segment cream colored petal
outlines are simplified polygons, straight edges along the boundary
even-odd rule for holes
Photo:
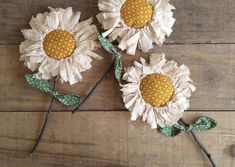
[[[78,68],[79,71],[82,72],[87,70],[91,68],[91,63],[92,59],[88,56],[80,54],[76,55],[74,57],[73,65]]]
[[[142,105],[140,101],[142,100],[139,98],[138,98],[135,103],[133,109],[131,113],[131,120],[134,121],[140,116],[140,114],[144,109],[144,105]]]
[[[152,41],[150,36],[149,35],[149,34],[146,29],[144,29],[139,39],[139,45],[140,49],[144,52],[147,52],[151,49],[153,49]]]
[[[44,34],[48,32],[49,31],[50,31],[49,27],[45,24],[45,21],[48,14],[47,12],[43,13],[40,13],[35,16],[37,17],[32,17],[29,24],[30,24],[31,28],[36,30],[41,33],[45,33]]]
[[[147,118],[147,122],[151,127],[152,129],[156,129],[157,127],[157,121],[153,108],[150,108],[148,114]]]
[[[76,32],[77,33],[82,30],[83,30],[92,23],[93,19],[92,21],[92,18],[89,18],[89,19],[82,21],[76,24],[70,32],[74,34],[74,36],[76,36]]]
[[[161,71],[162,68],[166,62],[165,55],[164,53],[153,53],[152,55],[151,53],[150,60],[150,64],[154,70],[155,69],[157,71]]]
[[[127,40],[127,46],[128,44],[127,50],[127,54],[134,55],[135,55],[135,54],[137,47],[139,38],[140,39],[142,32],[140,31],[138,32]]]
[[[76,12],[72,17],[71,15],[70,21],[69,19],[66,27],[66,31],[67,30],[70,32],[78,22],[80,18],[81,14],[81,12]]]
[[[89,25],[91,26],[86,26],[88,27],[84,28],[84,30],[79,31],[75,36],[76,41],[79,42],[86,40],[90,37],[90,36],[95,34],[96,36],[97,32],[97,29],[95,25]]]
[[[61,63],[60,66],[60,76],[63,81],[66,82],[68,81],[68,74],[66,68],[65,63]]]
[[[136,94],[132,94],[128,95],[123,97],[123,98],[125,105],[126,108],[129,109],[135,106],[132,105],[134,105],[136,100],[138,97],[138,95]]]
[[[19,50],[21,54],[27,54],[34,51],[35,50],[40,52],[41,54],[42,50],[42,46],[43,47],[41,43],[39,42],[32,41],[28,40],[26,40],[20,44]]]
[[[46,57],[40,56],[30,56],[30,62],[33,63],[41,63],[45,58]]]
[[[103,57],[97,54],[96,53],[89,50],[87,50],[83,53],[86,54],[88,56],[94,58],[92,59],[101,60],[103,59]]]
[[[73,17],[74,13],[72,9],[72,7],[69,7],[63,10],[65,11],[63,12],[61,17],[60,22],[61,28],[62,26],[65,30],[66,29],[68,25],[71,18]]]
[[[139,87],[139,84],[133,83],[130,83],[123,85],[121,89],[121,90],[123,93],[123,95],[126,95],[131,94],[138,91]]]
[[[129,68],[126,72],[125,74],[124,72],[123,79],[124,80],[125,80],[129,82],[138,83],[140,78],[140,77],[135,68],[133,67]]]
[[[127,28],[125,25],[124,27],[120,27],[119,29],[119,27],[115,28],[113,28],[113,30],[109,37],[110,37],[111,41],[112,41],[116,40],[119,36],[123,36],[122,35],[127,29]]]
[[[23,35],[26,40],[36,41],[40,41],[43,40],[43,34],[39,33],[37,30],[33,29],[25,29],[21,30],[21,31]]]
[[[81,81],[82,78],[77,77],[76,74],[77,71],[75,70],[78,68],[74,68],[70,63],[66,61],[65,66],[67,73],[68,81],[70,85],[72,85],[80,81]]]

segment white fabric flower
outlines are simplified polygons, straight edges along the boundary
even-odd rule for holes
[[[82,79],[81,72],[85,71],[91,68],[91,64],[92,58],[100,60],[102,57],[93,52],[99,45],[94,41],[97,37],[97,29],[95,25],[92,25],[92,18],[79,22],[81,12],[73,12],[72,7],[65,8],[67,9],[57,8],[59,9],[49,8],[51,12],[40,13],[31,19],[30,23],[31,29],[26,29],[22,30],[25,41],[21,43],[20,48],[20,54],[21,52],[20,60],[25,62],[24,64],[33,71],[37,71],[35,75],[36,77],[45,79],[49,79],[56,76],[60,76],[61,82],[69,82],[71,85],[81,81]]]
[[[149,50],[153,48],[153,44],[162,45],[165,40],[165,35],[169,36],[172,31],[172,27],[175,21],[172,10],[175,9],[174,6],[169,4],[169,0],[120,0],[116,1],[112,0],[98,0],[98,6],[101,12],[97,16],[98,21],[102,24],[103,29],[108,30],[102,34],[104,37],[109,36],[110,40],[112,41],[117,39],[119,43],[118,47],[122,50],[127,50],[128,54],[134,55],[137,47],[144,52],[148,52]]]
[[[171,125],[176,124],[178,120],[182,117],[184,111],[189,108],[189,102],[188,98],[191,96],[191,92],[195,91],[195,88],[190,77],[190,72],[189,68],[185,65],[178,66],[175,61],[167,61],[164,54],[159,54],[155,53],[150,56],[150,64],[146,63],[145,59],[142,58],[140,59],[141,63],[137,62],[134,62],[134,66],[128,68],[123,76],[123,80],[127,81],[128,83],[123,85],[121,90],[123,94],[123,100],[127,109],[131,111],[131,120],[135,121],[140,115],[143,120],[150,124],[153,129],[158,127],[157,126],[163,127],[167,125]]]

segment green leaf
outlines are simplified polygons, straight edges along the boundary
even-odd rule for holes
[[[81,99],[79,96],[73,94],[63,95],[57,92],[53,92],[54,97],[57,99],[63,104],[67,106],[79,105],[78,104],[80,103]]]
[[[201,132],[207,131],[211,129],[216,127],[217,126],[217,122],[213,119],[209,117],[204,116],[200,116],[194,124],[189,124],[189,125],[185,127],[180,125],[175,124],[171,126],[167,126],[160,129],[160,133],[166,136],[170,136],[172,137],[176,136],[183,131],[189,131],[193,130]]]
[[[181,133],[181,132],[185,130],[186,129],[182,126],[177,124],[175,124],[171,126],[166,126],[162,128],[160,128],[160,133],[165,136],[172,137],[174,137]]]
[[[116,56],[115,63],[115,77],[118,81],[119,83],[121,81],[122,73],[122,63],[120,53],[117,52],[115,56]]]
[[[59,101],[63,104],[67,106],[71,106],[76,105],[80,103],[81,99],[79,96],[73,94],[63,95],[57,91],[53,91],[50,86],[47,80],[43,79],[38,79],[32,75],[27,74],[26,76],[25,74],[25,78],[28,84],[32,87],[38,89],[43,92],[47,92],[51,94],[53,96]]]
[[[100,43],[103,48],[110,53],[115,52],[113,51],[117,51],[116,50],[112,43],[108,41],[109,40],[103,37],[103,36],[98,33],[97,36]]]
[[[192,130],[198,131],[200,132],[207,131],[211,129],[216,127],[217,126],[217,122],[213,119],[209,117],[203,116],[201,116],[201,118],[200,116],[194,124],[192,124]]]
[[[121,82],[122,72],[122,63],[121,54],[118,52],[117,51],[111,42],[108,41],[108,40],[98,33],[97,36],[100,43],[103,48],[110,53],[113,53],[115,56],[115,77],[118,82]]]
[[[40,90],[44,92],[51,92],[50,86],[47,80],[41,79],[39,79],[33,76],[33,75],[28,74],[24,76],[26,77],[25,78],[28,84],[32,87]]]

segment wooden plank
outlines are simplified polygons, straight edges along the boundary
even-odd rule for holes
[[[234,31],[235,22],[234,18],[235,12],[235,0],[220,0],[216,1],[212,0],[201,0],[199,4],[196,0],[179,0],[170,2],[176,7],[175,16],[177,19],[172,36],[167,40],[167,43],[235,43],[235,29]],[[98,12],[97,4],[97,0],[76,0],[78,1],[70,0],[55,0],[51,1],[47,0],[42,0],[38,1],[32,0],[2,0],[0,3],[0,44],[16,44],[20,43],[23,39],[21,34],[19,30],[24,28],[28,28],[28,23],[32,15],[35,15],[40,12],[44,12],[48,6],[59,7],[63,7],[72,6],[73,8],[82,12],[82,19],[88,18],[92,16],[95,17]],[[97,26],[100,27],[95,18],[94,20]]]
[[[165,52],[169,60],[174,59],[180,63],[186,63],[190,68],[192,73],[192,77],[198,89],[193,95],[191,99],[191,110],[233,110],[235,105],[235,91],[234,87],[235,83],[235,55],[235,45],[231,44],[229,45],[170,45],[159,48],[155,51]],[[29,73],[23,65],[23,63],[18,61],[19,55],[18,50],[18,46],[13,45],[11,46],[0,46],[1,59],[0,64],[0,78],[2,78],[0,81],[1,92],[0,97],[0,111],[46,111],[50,101],[49,95],[38,91],[29,87],[24,80],[23,76],[27,73]],[[120,87],[114,79],[113,74],[110,74],[100,85],[87,102],[82,106],[81,110],[125,110],[122,102],[121,95],[119,91]],[[111,63],[111,56],[101,49],[97,51],[97,52],[104,56],[105,59],[101,61],[93,61],[94,66],[91,70],[84,73],[84,80],[82,83],[71,86],[65,84],[58,86],[59,91],[67,93],[72,92],[79,94],[83,97],[86,95],[95,83],[105,71]],[[136,56],[123,55],[124,66],[126,67],[131,65],[134,60],[138,60],[140,56],[147,58],[149,55],[138,52]],[[68,110],[59,104],[57,106],[57,110]]]
[[[129,121],[129,112],[89,112],[81,112],[74,114],[63,112],[57,113],[53,113],[48,127],[38,148],[38,152],[32,157],[29,156],[29,151],[33,144],[42,123],[44,113],[26,112],[0,112],[0,165],[6,167],[28,167],[32,166],[39,167],[44,167],[63,166],[70,167],[74,166],[93,167],[115,166],[144,167],[174,167],[208,167],[208,161],[187,133],[183,133],[174,138],[170,138],[163,136],[156,131],[151,129],[147,124],[139,120],[135,122]],[[210,116],[218,121],[218,127],[210,131],[203,133],[196,133],[211,153],[218,166],[231,167],[235,164],[235,124],[234,119],[235,113],[229,112],[220,113],[216,112],[191,112],[185,114],[185,119],[190,122],[200,115]]]

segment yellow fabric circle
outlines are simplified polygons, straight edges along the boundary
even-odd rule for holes
[[[156,73],[148,75],[142,79],[140,85],[140,89],[142,97],[147,104],[148,102],[151,106],[155,107],[158,107],[163,106],[171,100],[174,90],[172,82],[168,76]]]
[[[75,48],[76,42],[73,36],[68,32],[63,30],[57,29],[48,33],[45,37],[43,43],[43,47],[46,54],[50,57],[58,60],[61,59],[68,57],[73,53]]]
[[[153,7],[146,1],[148,0],[126,0],[126,2],[122,5],[121,10],[121,17],[126,25],[130,27],[138,29],[142,28],[148,24],[151,20],[152,19]]]

